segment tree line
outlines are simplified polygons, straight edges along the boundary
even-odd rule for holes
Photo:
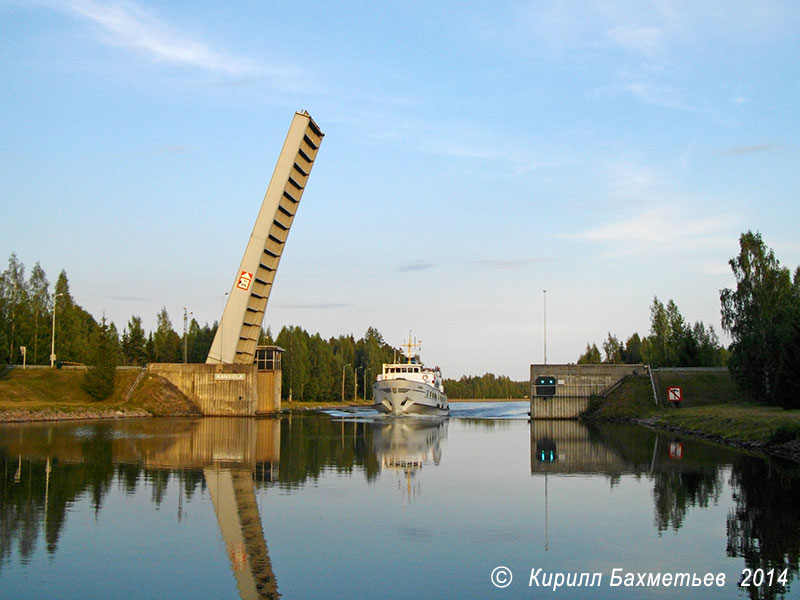
[[[791,408],[800,408],[800,293],[800,266],[791,274],[788,268],[782,267],[771,249],[766,246],[760,234],[748,231],[740,236],[740,254],[729,261],[737,284],[735,289],[723,289],[720,294],[722,309],[722,326],[732,337],[731,354],[728,363],[732,376],[754,401]]]
[[[587,343],[586,350],[578,358],[578,364],[615,363],[644,363],[654,367],[709,367],[728,366],[735,381],[750,398],[761,403],[800,408],[800,270],[799,266],[793,274],[779,262],[758,233],[746,232],[740,236],[740,254],[730,260],[737,288],[720,291],[723,330],[732,337],[729,349],[722,346],[712,326],[686,320],[672,299],[665,304],[655,297],[650,308],[650,331],[647,337],[634,333],[623,342],[611,332],[601,346]],[[27,279],[24,266],[12,252],[7,269],[0,274],[0,363],[21,363],[20,347],[26,347],[28,364],[49,364],[53,314],[56,310],[56,350],[59,360],[104,367],[108,375],[116,364],[139,365],[156,362],[204,362],[218,325],[201,325],[192,317],[183,337],[175,331],[165,306],[157,315],[156,330],[145,333],[140,316],[132,316],[120,335],[114,323],[99,322],[72,299],[66,272],[62,270],[51,291],[47,276],[37,261]],[[274,342],[286,350],[283,356],[283,398],[305,401],[327,401],[370,397],[373,378],[381,371],[381,365],[399,356],[398,350],[385,342],[379,331],[371,326],[359,341],[352,334],[326,339],[296,326],[283,327]],[[479,377],[473,376],[444,380],[450,398],[497,398],[525,396],[528,382],[517,382],[488,373]],[[262,332],[260,343],[274,343],[269,330]],[[92,386],[102,388],[109,383],[98,380]]]
[[[596,344],[588,345],[577,363],[645,363],[655,367],[704,367],[727,366],[735,382],[751,401],[788,408],[800,408],[800,274],[800,266],[793,273],[781,264],[758,232],[747,231],[739,237],[739,254],[729,260],[736,284],[735,288],[724,288],[720,293],[722,328],[733,340],[728,348],[722,347],[712,327],[699,322],[689,325],[672,299],[665,305],[655,297],[650,309],[651,321],[650,335],[644,338],[635,333],[623,344],[611,332],[602,344],[603,356]]]
[[[636,331],[623,343],[614,335],[609,332],[607,338],[602,344],[603,352],[602,356],[596,344],[587,344],[586,350],[578,357],[577,364],[592,364],[609,363],[638,364],[643,363],[655,368],[668,367],[721,367],[726,365],[729,354],[728,350],[722,346],[712,326],[707,326],[701,321],[691,324],[685,320],[675,302],[671,298],[665,305],[655,296],[650,309],[650,335],[642,337]]]

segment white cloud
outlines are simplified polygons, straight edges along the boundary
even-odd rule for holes
[[[202,41],[195,40],[176,30],[143,7],[133,2],[102,3],[91,0],[69,0],[65,2],[44,1],[45,5],[74,17],[87,21],[98,27],[103,34],[102,41],[110,45],[139,51],[153,60],[179,66],[192,67],[233,76],[246,76],[263,75],[281,77],[298,74],[297,68],[272,68],[246,57],[237,56],[213,47]]]
[[[632,255],[669,248],[678,249],[696,248],[700,246],[726,247],[730,241],[730,233],[741,219],[733,214],[703,216],[695,210],[688,210],[674,206],[662,206],[634,214],[626,215],[619,219],[575,234],[566,234],[563,238],[603,245],[608,245],[610,249],[604,256]]]
[[[609,192],[612,197],[624,199],[630,199],[640,201],[654,190],[664,184],[664,176],[654,169],[629,161],[620,160],[604,164],[602,172],[609,183]]]
[[[621,46],[628,50],[650,57],[661,51],[664,37],[663,32],[660,28],[654,27],[625,25],[612,28],[606,32],[608,37],[616,44]]]

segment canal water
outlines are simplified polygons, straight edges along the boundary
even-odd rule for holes
[[[797,465],[630,425],[587,426],[571,421],[528,423],[526,403],[452,403],[450,418],[386,418],[366,409],[295,414],[273,419],[156,419],[0,426],[0,598],[99,598],[414,598],[800,598],[797,576],[800,553],[800,481]]]

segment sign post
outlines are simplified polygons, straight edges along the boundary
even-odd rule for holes
[[[668,400],[674,408],[678,408],[682,400],[682,391],[681,387],[668,387],[667,392],[668,396]]]

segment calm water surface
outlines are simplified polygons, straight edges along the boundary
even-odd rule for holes
[[[616,425],[589,428],[576,422],[527,422],[525,403],[453,403],[451,418],[382,418],[368,410],[296,415],[275,419],[140,420],[0,426],[0,598],[534,598],[800,598],[796,579],[800,552],[800,481],[797,466],[639,427]],[[723,587],[611,587],[614,568],[622,574],[709,573],[726,577]],[[601,573],[600,585],[552,588],[557,574]],[[501,590],[489,578],[499,565],[508,568],[514,579]],[[746,567],[766,578],[761,587],[737,585]],[[771,568],[775,580],[785,571],[788,585],[766,585]],[[508,574],[497,571],[497,583],[509,583]]]

